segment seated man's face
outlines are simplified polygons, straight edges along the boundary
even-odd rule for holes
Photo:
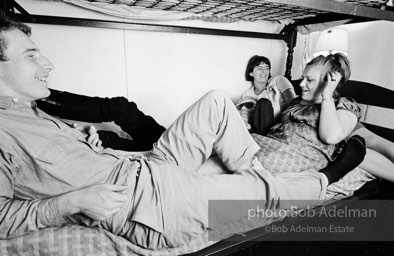
[[[252,114],[255,104],[251,102],[246,102],[248,103],[244,103],[238,106],[237,108],[242,118],[245,123],[249,123],[249,122],[251,119]]]
[[[28,102],[47,97],[50,93],[47,87],[47,80],[49,73],[53,68],[52,63],[47,59],[41,55],[37,47],[31,39],[21,31],[16,29],[15,29],[1,33],[6,42],[7,46],[5,53],[7,60],[0,62],[0,68],[1,72],[0,81],[0,85],[2,88],[2,96],[16,97],[24,101]]]

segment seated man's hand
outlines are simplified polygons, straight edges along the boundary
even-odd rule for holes
[[[99,150],[101,150],[103,149],[102,145],[102,141],[99,138],[99,134],[98,136],[97,130],[93,125],[89,125],[79,126],[78,124],[74,123],[73,126],[75,129],[86,135],[86,141],[92,146]]]
[[[59,212],[65,217],[72,214],[81,213],[89,217],[94,220],[104,220],[108,218],[119,211],[128,198],[126,194],[127,187],[118,185],[106,184],[100,184],[88,187],[65,194],[58,199]]]

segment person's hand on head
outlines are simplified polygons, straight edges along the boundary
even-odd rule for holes
[[[340,73],[338,72],[331,72],[326,74],[325,83],[324,88],[322,92],[322,97],[323,99],[332,98],[335,91],[341,79],[342,78]]]

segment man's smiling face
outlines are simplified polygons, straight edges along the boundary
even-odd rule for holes
[[[5,54],[7,60],[3,61],[0,61],[0,92],[1,96],[7,96],[16,97],[24,101],[28,102],[49,96],[50,92],[47,86],[47,80],[49,73],[53,68],[52,63],[46,58],[40,54],[39,50],[32,40],[28,36],[18,29],[13,29],[2,33],[6,47]]]

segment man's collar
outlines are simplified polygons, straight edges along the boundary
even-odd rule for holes
[[[24,106],[26,107],[30,104],[27,104],[21,100],[16,97],[4,96],[0,96],[0,108],[6,109],[10,108],[14,106]],[[32,106],[34,105],[34,102],[31,103],[33,103]]]

